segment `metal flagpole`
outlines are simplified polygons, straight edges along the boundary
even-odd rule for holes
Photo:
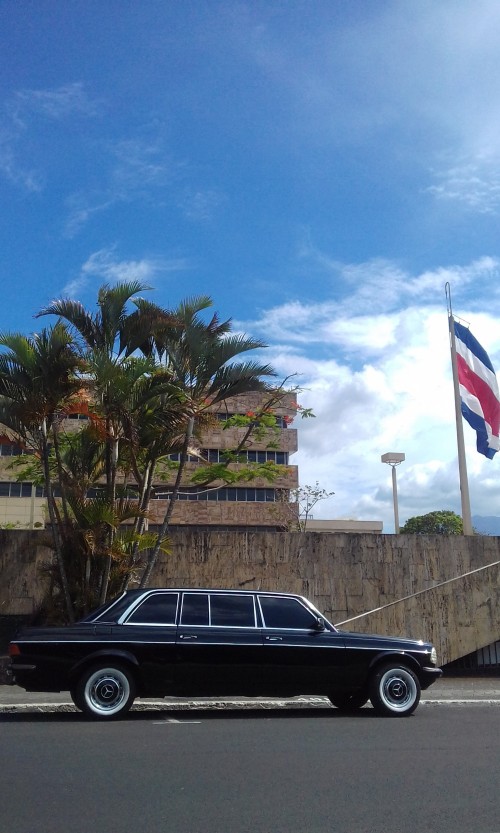
[[[445,285],[445,290],[447,301],[451,356],[454,392],[458,458],[461,499],[463,528],[464,535],[473,535],[473,531],[470,504],[470,500],[468,483],[463,426],[463,419],[461,409],[461,402],[456,355],[456,347],[454,323],[451,300],[451,289],[448,281]]]

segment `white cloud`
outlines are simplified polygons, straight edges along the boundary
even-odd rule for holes
[[[182,212],[187,219],[194,222],[207,222],[212,221],[220,206],[225,203],[226,197],[219,191],[212,189],[208,189],[202,190],[198,189],[186,188],[179,202],[179,206]]]
[[[67,198],[66,204],[69,209],[69,214],[66,220],[63,232],[65,237],[71,239],[75,237],[93,216],[105,211],[115,204],[115,199],[108,197],[102,194],[76,193]]]
[[[371,356],[397,346],[399,339],[405,337],[404,328],[419,324],[399,315],[401,308],[435,307],[439,309],[445,300],[445,283],[450,283],[456,300],[467,298],[468,305],[474,310],[476,296],[475,287],[480,283],[487,287],[489,298],[497,294],[500,276],[500,261],[492,257],[481,257],[465,266],[454,265],[426,271],[415,275],[388,261],[375,260],[359,264],[333,264],[321,254],[310,250],[310,263],[319,263],[323,271],[325,300],[311,303],[299,300],[290,301],[279,307],[263,311],[259,320],[237,323],[241,329],[265,335],[272,333],[273,341],[295,346],[295,351],[305,344],[313,348],[312,353],[320,346],[322,350],[341,349],[358,357]]]
[[[69,211],[64,227],[64,235],[70,239],[76,236],[93,217],[114,207],[118,204],[136,200],[154,202],[175,176],[179,166],[174,165],[162,148],[160,143],[145,141],[139,138],[130,138],[111,143],[102,143],[96,151],[104,163],[102,187],[83,189],[66,197],[66,206]]]
[[[146,284],[163,274],[181,272],[191,268],[191,264],[187,259],[181,258],[166,259],[162,258],[144,258],[140,260],[116,260],[114,248],[100,249],[93,253],[82,266],[79,275],[66,284],[62,291],[63,295],[69,297],[75,297],[86,290],[90,280],[96,277],[99,281],[111,284],[136,280]]]
[[[29,192],[41,192],[43,184],[43,178],[36,170],[27,168],[21,165],[17,159],[14,148],[15,146],[15,141],[11,134],[0,129],[0,173],[10,182],[20,187]]]
[[[89,98],[82,82],[76,82],[67,84],[51,89],[26,89],[18,91],[9,106],[13,119],[18,125],[25,124],[25,115],[33,113],[37,113],[51,119],[59,120],[73,114],[78,114],[86,116],[95,116],[99,110],[99,103]]]
[[[451,281],[455,299],[455,311],[471,323],[471,329],[487,350],[495,366],[500,369],[500,314],[475,312],[472,295],[480,285],[486,296],[497,282],[498,263],[485,257],[464,267],[448,267],[418,275],[400,274],[388,314],[368,316],[358,304],[360,293],[356,280],[350,283],[351,294],[346,293],[340,304],[328,300],[323,304],[289,303],[265,312],[259,320],[238,325],[247,332],[266,334],[271,343],[267,358],[283,376],[298,370],[302,405],[312,408],[317,418],[295,423],[299,431],[299,452],[291,462],[298,464],[301,482],[310,485],[318,481],[321,487],[335,492],[335,497],[315,508],[315,517],[336,517],[383,520],[386,531],[394,527],[390,469],[379,461],[382,454],[388,451],[404,452],[407,460],[398,468],[400,523],[412,516],[443,508],[461,512],[456,444],[455,418],[444,279]],[[489,461],[476,452],[474,431],[464,422],[473,515],[500,513],[500,483],[494,475],[499,460]],[[380,271],[366,268],[368,279],[363,288],[363,298],[380,290]],[[363,266],[347,269],[352,273]]]
[[[5,102],[0,127],[0,171],[6,179],[28,191],[35,192],[41,191],[44,183],[44,178],[40,171],[27,167],[19,157],[22,156],[21,146],[24,137],[33,129],[37,118],[52,121],[60,121],[69,117],[79,116],[92,117],[98,112],[98,103],[89,98],[81,82],[75,82],[51,89],[25,89],[17,91],[12,97]]]
[[[296,143],[298,137],[317,145],[371,149],[376,163],[392,154],[396,163],[407,159],[407,165],[427,171],[433,180],[427,193],[479,213],[495,213],[499,208],[500,160],[500,65],[498,61],[500,22],[500,7],[497,0],[478,0],[472,4],[461,0],[421,0],[417,3],[386,2],[368,7],[360,14],[339,11],[317,15],[321,24],[314,31],[306,27],[298,39],[293,33],[288,37],[272,37],[278,27],[260,11],[239,16],[239,29],[233,30],[238,50],[254,62],[279,100],[278,118],[286,119],[290,140]]]
[[[160,144],[136,138],[132,138],[119,141],[109,146],[109,150],[115,161],[111,176],[113,190],[119,193],[123,190],[123,199],[132,191],[142,190],[152,186],[156,188],[165,185],[173,175],[175,168],[162,149]]]
[[[437,184],[429,187],[427,191],[433,194],[437,199],[460,203],[473,212],[481,214],[495,214],[500,206],[500,152],[497,157],[488,159],[478,158],[446,170],[441,171],[436,174]]]

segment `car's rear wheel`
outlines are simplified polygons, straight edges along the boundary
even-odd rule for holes
[[[404,665],[396,663],[388,663],[377,668],[370,681],[370,699],[375,710],[380,714],[386,716],[407,716],[413,713],[419,704],[421,690],[419,681],[414,672]]]
[[[115,719],[121,717],[127,713],[131,706],[135,697],[136,687],[134,679],[130,671],[123,666],[112,663],[108,663],[91,667],[83,673],[71,695],[76,706],[91,717],[102,719]]]
[[[367,702],[369,698],[365,691],[347,694],[333,695],[329,695],[330,702],[338,709],[345,712],[355,711],[363,707]]]

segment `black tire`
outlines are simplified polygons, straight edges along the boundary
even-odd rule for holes
[[[78,695],[76,686],[73,686],[70,690],[70,695],[74,705],[81,711],[85,710],[83,708],[82,702]]]
[[[342,711],[347,712],[353,712],[358,710],[366,704],[369,698],[365,691],[347,694],[337,695],[330,695],[329,698],[333,706]]]
[[[377,668],[371,678],[369,688],[371,701],[374,708],[382,716],[402,717],[411,715],[417,707],[420,699],[421,687],[418,679],[413,671],[405,665],[396,662],[383,664]]]
[[[124,666],[111,662],[92,666],[83,673],[71,695],[76,706],[86,714],[97,719],[108,720],[120,718],[128,712],[134,700],[136,693],[136,687],[134,679],[130,671]]]

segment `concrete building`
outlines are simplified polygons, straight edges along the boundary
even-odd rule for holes
[[[257,412],[264,401],[261,393],[252,393],[229,399],[214,409],[213,425],[205,432],[199,447],[189,456],[184,481],[174,508],[171,524],[225,528],[248,528],[268,530],[287,528],[297,514],[297,506],[289,503],[287,496],[298,484],[298,467],[290,463],[290,457],[297,449],[297,429],[289,427],[297,411],[295,394],[287,394],[275,409],[277,429],[270,449],[269,438],[251,440],[242,455],[242,463],[234,466],[256,463],[272,462],[283,466],[282,474],[273,482],[259,478],[229,486],[217,481],[206,486],[194,486],[189,481],[198,466],[221,461],[224,450],[234,449],[243,436],[245,429],[236,427],[224,428],[224,422],[230,416]],[[29,481],[17,482],[17,473],[12,464],[23,454],[23,449],[12,437],[8,431],[0,429],[0,527],[27,529],[38,528],[45,525],[47,513],[43,489]],[[150,525],[161,523],[168,504],[168,497],[175,479],[175,470],[164,470],[156,484],[154,496],[151,502]],[[63,421],[62,431],[76,431],[88,422],[87,414],[73,413]],[[179,455],[171,454],[170,459],[174,462]]]
[[[383,521],[364,521],[348,519],[335,519],[323,520],[307,519],[306,531],[310,532],[347,533],[366,533],[381,534],[383,530]]]

